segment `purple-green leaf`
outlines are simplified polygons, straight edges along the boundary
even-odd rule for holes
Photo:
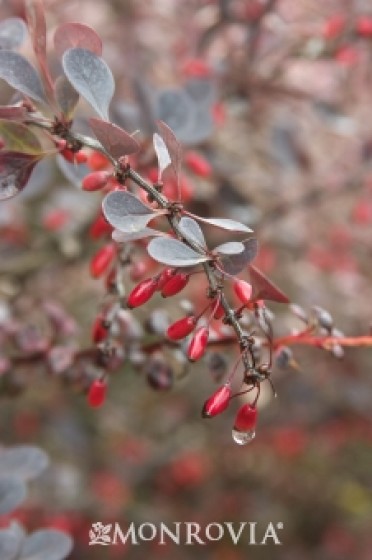
[[[171,238],[164,238],[158,237],[151,240],[147,247],[147,250],[150,256],[156,261],[169,266],[180,267],[187,267],[196,265],[208,261],[209,257],[195,251],[179,240]]]
[[[5,143],[5,150],[30,154],[41,154],[43,150],[37,137],[30,129],[30,128],[18,122],[0,119],[0,136]]]
[[[113,158],[118,159],[122,156],[129,155],[138,151],[140,147],[137,141],[124,130],[118,126],[112,123],[100,119],[92,118],[89,121],[91,127],[96,137],[105,149]]]
[[[68,79],[77,92],[83,97],[104,120],[108,120],[108,114],[109,106],[113,96],[115,87],[113,76],[110,69],[104,60],[87,49],[79,48],[72,48],[65,52],[62,59],[62,63],[65,74]]]
[[[23,94],[39,102],[44,103],[46,102],[45,92],[39,75],[34,67],[24,57],[17,53],[9,50],[2,50],[0,53],[0,78],[6,81],[9,85]]]
[[[135,196],[125,191],[115,191],[108,194],[103,201],[102,208],[104,214],[107,220],[112,226],[120,231],[129,233],[143,230],[152,219],[163,212],[156,211],[144,204]]]
[[[220,260],[223,270],[227,273],[234,276],[238,274],[256,257],[258,250],[258,241],[254,238],[250,238],[252,239],[247,240],[242,243],[244,246],[244,250],[237,254],[222,256]]]
[[[73,87],[70,83],[65,76],[59,76],[55,83],[55,95],[57,102],[65,117],[69,119],[71,118],[78,103],[79,99],[79,94]]]
[[[34,155],[27,154],[16,152],[4,151],[0,153],[0,200],[5,200],[14,196],[20,192],[27,183],[34,168],[40,159],[40,158]]]
[[[72,48],[82,48],[90,51],[98,56],[102,56],[102,40],[92,28],[84,24],[73,22],[69,22],[59,25],[54,34],[54,44],[55,50],[58,56],[62,57],[63,53]]]
[[[10,50],[17,49],[24,41],[27,35],[27,27],[23,19],[15,17],[4,20],[0,22],[0,49],[5,49]]]

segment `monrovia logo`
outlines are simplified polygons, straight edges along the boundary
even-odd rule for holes
[[[233,544],[244,543],[248,545],[265,545],[269,544],[282,545],[278,535],[278,530],[283,529],[283,523],[281,522],[275,524],[271,522],[263,528],[257,528],[257,522],[242,522],[238,523],[230,522],[212,522],[204,527],[195,522],[175,522],[169,525],[164,523],[156,524],[148,522],[136,525],[133,521],[124,531],[118,523],[105,525],[100,522],[95,522],[89,532],[90,541],[88,545],[123,545],[127,544],[139,545],[143,542],[154,541],[163,546],[172,542],[178,545],[206,545],[210,542],[218,541],[224,538],[230,538]]]

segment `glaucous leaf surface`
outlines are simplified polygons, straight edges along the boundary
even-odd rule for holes
[[[121,156],[133,154],[140,149],[138,142],[124,130],[115,124],[95,118],[91,118],[89,121],[91,127],[96,137],[109,154],[116,159],[120,158]]]
[[[12,87],[27,96],[39,102],[43,103],[46,101],[44,89],[39,75],[34,67],[24,57],[17,53],[9,50],[2,50],[0,53],[0,78],[4,80]]]
[[[0,556],[1,560],[15,560],[18,558],[18,554],[24,538],[25,534],[21,526],[16,522],[12,522],[10,526],[5,529],[0,529]]]
[[[65,52],[62,59],[62,63],[65,74],[72,85],[75,89],[93,108],[104,120],[108,120],[108,114],[109,106],[113,96],[115,87],[113,76],[110,69],[104,60],[87,49],[79,48],[72,48]]]
[[[165,170],[172,162],[168,149],[162,137],[158,133],[154,133],[153,138],[153,143],[158,162],[159,172],[158,180],[160,181]]]
[[[206,248],[206,243],[204,235],[202,230],[196,220],[186,216],[185,216],[180,219],[179,224],[179,228],[184,235],[191,239],[196,243],[202,248]]]
[[[0,475],[12,475],[24,480],[30,480],[38,476],[46,469],[49,464],[49,459],[46,453],[38,447],[25,445],[20,445],[5,449],[0,449]]]
[[[225,230],[244,233],[252,233],[252,230],[247,226],[237,221],[231,219],[217,218],[204,218],[199,216],[195,216],[197,220]]]
[[[215,248],[214,251],[220,254],[225,255],[233,255],[241,253],[245,250],[245,246],[242,242],[238,242],[232,241],[234,242],[228,242],[220,245]]]
[[[3,476],[0,471],[0,515],[5,515],[11,512],[19,506],[23,502],[26,497],[27,491],[25,483],[21,480],[15,477],[11,476]]]
[[[50,529],[43,529],[30,534],[25,540],[21,549],[19,560],[63,560],[70,554],[73,544],[71,537],[61,531]]]
[[[56,162],[60,170],[66,179],[71,183],[77,187],[81,189],[81,183],[83,179],[91,170],[86,164],[82,164],[76,165],[67,161],[64,157],[59,154],[56,157]]]
[[[26,38],[27,34],[27,27],[23,19],[17,17],[13,17],[4,20],[0,22],[0,49],[5,49],[9,50],[16,49],[23,43]]]
[[[256,257],[258,250],[258,244],[257,239],[252,238],[241,243],[244,245],[244,250],[238,254],[222,256],[220,260],[223,270],[229,274],[234,276],[238,274]]]
[[[75,22],[67,22],[58,26],[54,35],[54,45],[57,55],[61,57],[64,53],[66,51],[72,48],[82,48],[92,52],[98,56],[102,56],[102,40],[92,28],[84,24]]]
[[[125,191],[116,191],[108,194],[103,201],[102,208],[104,214],[108,222],[115,228],[123,232],[137,232],[145,228],[151,219],[160,214],[159,211],[156,212],[151,208],[144,204],[135,196]]]
[[[194,266],[200,263],[205,262],[210,259],[207,255],[203,255],[195,251],[177,239],[167,238],[159,238],[152,239],[148,245],[147,250],[150,256],[156,261],[169,266],[180,267],[185,267]]]
[[[120,243],[137,240],[146,238],[151,237],[160,236],[164,236],[164,233],[154,229],[145,227],[145,228],[139,231],[133,233],[120,231],[115,229],[112,234],[112,239],[117,242]]]

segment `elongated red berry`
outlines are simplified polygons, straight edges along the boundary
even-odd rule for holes
[[[202,412],[202,416],[205,418],[210,418],[220,414],[227,409],[232,393],[230,385],[226,384],[221,387],[214,392],[211,396],[204,404]]]
[[[102,153],[96,151],[92,153],[91,153],[89,157],[88,156],[88,161],[87,163],[90,169],[94,171],[99,171],[104,169],[107,168],[110,163],[107,157],[102,154]]]
[[[234,430],[241,432],[248,432],[254,430],[256,426],[257,420],[257,407],[247,403],[241,406],[238,411],[235,419],[234,426]]]
[[[86,153],[81,150],[79,150],[79,151],[75,153],[75,163],[77,164],[81,164],[86,163],[88,158]]]
[[[104,216],[100,213],[92,224],[89,230],[89,234],[92,239],[97,239],[112,233],[113,229],[111,225],[105,220]]]
[[[108,330],[104,323],[104,320],[102,316],[98,316],[95,320],[92,327],[92,341],[96,344],[105,340],[108,334]]]
[[[130,293],[127,299],[127,305],[129,308],[133,308],[141,306],[149,300],[155,292],[157,288],[157,282],[154,278],[150,278],[144,280],[137,285],[133,289]]]
[[[111,173],[107,171],[96,171],[85,176],[82,182],[82,186],[83,190],[88,191],[96,191],[104,187],[107,183],[111,175]]]
[[[190,342],[187,352],[188,357],[190,361],[196,361],[200,359],[204,354],[206,350],[208,342],[209,336],[209,328],[202,326],[197,329],[193,337]]]
[[[356,30],[359,35],[366,38],[371,38],[372,36],[372,17],[370,16],[362,16],[357,20],[356,25]]]
[[[162,297],[169,297],[174,295],[180,292],[188,283],[190,278],[189,274],[183,273],[176,273],[165,283],[161,291]]]
[[[174,276],[175,272],[176,271],[172,268],[165,268],[160,275],[158,281],[157,290],[161,291],[166,283]]]
[[[212,168],[210,164],[202,155],[195,151],[188,151],[185,155],[184,159],[186,164],[189,168],[194,174],[205,178],[209,177],[212,173]]]
[[[346,18],[342,15],[336,15],[329,18],[325,23],[323,30],[323,34],[324,38],[330,40],[334,39],[338,37],[342,34],[345,29],[346,25]]]
[[[70,163],[75,163],[75,153],[71,150],[68,148],[63,148],[60,153],[64,158],[64,159]]]
[[[233,285],[234,291],[237,296],[241,302],[245,305],[249,303],[251,299],[252,293],[252,285],[247,282],[243,280],[237,279],[235,279]]]
[[[101,380],[95,380],[91,385],[88,394],[88,404],[92,407],[99,407],[104,403],[107,391],[107,385],[105,381]]]
[[[217,320],[221,319],[225,314],[225,311],[223,307],[221,302],[220,301],[216,308],[213,315],[213,318]]]
[[[181,319],[177,321],[168,327],[167,331],[167,335],[169,339],[174,340],[180,340],[184,338],[190,334],[194,329],[196,325],[196,316],[189,316]]]
[[[98,250],[92,258],[90,264],[90,271],[93,278],[97,278],[104,274],[108,269],[112,262],[115,256],[116,252],[116,246],[112,243],[110,243]]]

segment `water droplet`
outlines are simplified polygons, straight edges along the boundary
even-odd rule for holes
[[[244,432],[236,430],[232,430],[232,436],[234,441],[239,445],[245,445],[249,443],[254,439],[255,435],[255,430],[250,430],[246,432]]]

